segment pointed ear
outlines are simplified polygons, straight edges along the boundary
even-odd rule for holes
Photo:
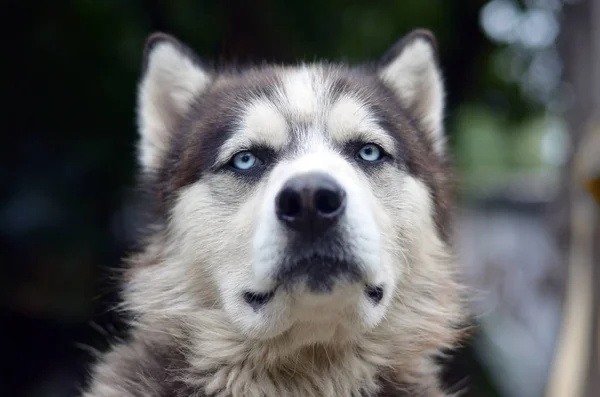
[[[144,52],[144,70],[138,92],[138,105],[137,114],[140,137],[138,149],[139,161],[143,171],[150,171],[159,167],[170,145],[174,131],[179,121],[189,109],[194,99],[207,87],[210,80],[210,74],[190,49],[171,36],[160,33],[152,34],[147,40]]]
[[[381,62],[378,73],[380,78],[393,90],[401,101],[418,121],[421,127],[429,133],[435,149],[440,154],[444,151],[445,143],[443,124],[444,104],[445,100],[443,83],[437,60],[437,44],[434,36],[430,31],[419,29],[413,31],[400,40],[386,53]]]

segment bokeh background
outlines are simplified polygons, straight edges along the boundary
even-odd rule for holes
[[[244,62],[263,59],[285,62],[326,58],[353,62],[377,59],[399,37],[416,27],[425,27],[436,33],[448,92],[447,128],[461,182],[456,240],[462,275],[474,291],[471,306],[477,326],[472,338],[454,357],[446,377],[450,387],[465,388],[467,396],[535,397],[547,395],[564,329],[579,329],[577,317],[562,316],[570,293],[571,267],[590,270],[582,280],[597,280],[598,254],[600,217],[581,187],[591,167],[600,162],[600,145],[585,138],[598,135],[595,119],[600,113],[600,5],[595,0],[389,0],[352,2],[337,0],[225,0],[221,1],[165,0],[8,0],[0,6],[1,55],[0,232],[0,396],[36,397],[75,396],[85,377],[89,361],[125,330],[123,319],[108,310],[119,300],[112,275],[134,241],[136,216],[134,187],[135,97],[143,44],[148,34],[158,30],[174,34],[208,60]],[[591,320],[586,323],[591,332],[576,336],[587,355],[573,357],[586,389],[582,395],[572,389],[555,397],[600,396],[592,333],[597,331]],[[574,248],[573,229],[580,230],[577,238],[587,242]],[[579,306],[594,304],[588,293]],[[585,285],[574,283],[576,292],[587,291]],[[583,317],[596,318],[590,309]],[[580,156],[585,166],[575,167]]]

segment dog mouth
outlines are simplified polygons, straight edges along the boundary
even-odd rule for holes
[[[269,303],[275,295],[276,289],[266,292],[261,292],[245,291],[243,294],[243,298],[246,304],[248,304],[255,312],[258,311]],[[382,301],[384,294],[384,289],[382,285],[365,285],[363,292],[369,301],[374,305],[378,305]]]
[[[374,284],[367,281],[362,265],[354,256],[343,252],[339,255],[331,255],[319,247],[311,247],[311,249],[295,249],[293,255],[286,256],[281,260],[278,272],[274,276],[275,286],[267,291],[259,291],[247,290],[243,292],[243,299],[254,311],[258,311],[272,301],[279,289],[291,294],[304,293],[311,295],[319,295],[325,297],[333,292],[337,285],[348,285],[361,286],[363,296],[375,306],[381,303],[384,296],[384,285],[379,283]]]
[[[317,294],[328,294],[332,292],[336,284],[342,282],[353,284],[361,282],[364,278],[364,274],[359,263],[352,258],[345,255],[341,256],[331,256],[318,253],[303,252],[299,255],[295,255],[284,259],[276,277],[278,285],[281,285],[288,289],[292,289],[301,284],[312,293]]]

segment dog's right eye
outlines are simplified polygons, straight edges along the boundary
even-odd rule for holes
[[[231,165],[235,168],[241,170],[248,170],[258,165],[258,159],[252,152],[248,151],[243,151],[234,155],[231,161]]]

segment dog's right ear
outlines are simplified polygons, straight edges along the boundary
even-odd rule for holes
[[[380,78],[394,91],[397,96],[413,115],[431,139],[435,150],[440,154],[444,153],[446,145],[443,126],[445,93],[442,77],[437,58],[437,46],[435,37],[432,32],[422,29],[416,29],[401,39],[386,53],[381,62],[379,73]]]
[[[155,33],[147,39],[144,51],[143,77],[139,86],[138,95],[137,114],[140,137],[138,148],[139,163],[144,171],[152,171],[159,167],[169,147],[174,130],[182,116],[188,111],[193,101],[209,84],[211,77],[209,72],[190,49],[171,36],[163,33]]]

